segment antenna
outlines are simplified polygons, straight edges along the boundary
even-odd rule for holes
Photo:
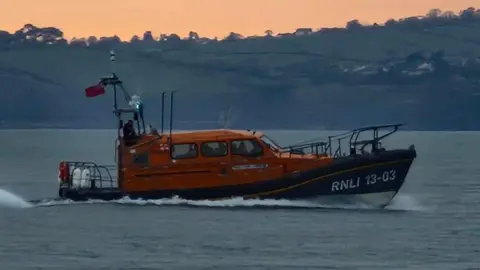
[[[170,109],[170,137],[169,135],[170,139],[170,143],[171,141],[172,134],[173,120],[173,105],[174,93],[177,91],[173,91],[172,90],[171,95],[170,102],[171,100]]]
[[[162,116],[161,123],[161,133],[163,136],[164,128],[164,109],[165,105],[164,103],[165,97],[165,93],[167,92],[162,92],[162,109],[161,118]]]
[[[112,49],[110,52],[110,66],[112,74],[113,75],[112,78],[113,79],[116,77],[115,72],[115,53]],[[112,86],[113,86],[114,94],[114,106],[115,114],[117,114],[117,117],[120,118],[118,111],[117,96],[117,92],[116,83],[113,83]],[[119,125],[119,129],[122,124],[120,119]]]

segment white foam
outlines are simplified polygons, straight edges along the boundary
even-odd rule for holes
[[[0,207],[17,208],[28,208],[34,206],[19,196],[7,191],[3,189],[0,189]]]
[[[386,208],[386,209],[393,210],[414,211],[424,211],[428,210],[427,208],[421,205],[420,204],[412,195],[406,194],[397,194],[397,195]]]
[[[246,199],[240,198],[234,198],[223,200],[189,200],[178,197],[150,200],[134,200],[126,197],[121,199],[109,201],[95,200],[76,202],[70,200],[56,201],[47,201],[39,203],[35,206],[49,206],[75,204],[114,204],[147,205],[167,206],[170,205],[185,205],[209,207],[253,207],[257,206],[286,207],[319,207],[319,205],[308,201],[275,200]]]
[[[300,208],[314,208],[337,209],[374,209],[363,205],[328,205],[319,203],[314,200],[310,200],[262,199],[252,199],[234,198],[222,200],[188,200],[177,197],[152,200],[133,200],[127,197],[117,200],[109,201],[95,200],[91,200],[79,202],[75,202],[70,200],[54,201],[46,201],[36,204],[36,206],[51,206],[77,204],[112,204],[135,205],[150,205],[165,206],[182,205],[206,207],[230,208],[237,207],[277,207]],[[390,205],[385,210],[417,211],[424,210],[412,196],[406,195],[397,195]]]

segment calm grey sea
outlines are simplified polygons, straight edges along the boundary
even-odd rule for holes
[[[161,200],[145,203],[126,201],[107,203],[60,204],[49,202],[29,204],[26,200],[56,197],[58,162],[63,159],[84,160],[113,164],[114,130],[5,130],[0,132],[0,255],[1,269],[9,270],[24,269],[285,269],[480,269],[480,132],[400,132],[390,139],[387,146],[407,146],[412,143],[416,145],[418,157],[400,194],[389,209],[381,210],[355,209],[328,209],[312,202],[242,200],[236,199],[220,202],[190,202],[179,199]],[[330,133],[306,131],[270,131],[271,136],[282,143],[291,143]]]

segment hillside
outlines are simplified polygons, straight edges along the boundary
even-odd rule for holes
[[[193,32],[185,39],[172,35],[162,35],[156,40],[150,32],[145,33],[143,38],[134,37],[128,42],[112,37],[65,40],[62,31],[56,28],[38,28],[30,24],[14,33],[0,32],[0,88],[4,104],[0,108],[0,122],[5,127],[63,127],[94,128],[114,127],[110,95],[86,100],[83,89],[110,72],[109,51],[113,48],[117,55],[116,70],[131,94],[139,94],[146,103],[147,120],[159,127],[161,91],[177,90],[174,128],[209,128],[226,126],[240,128],[312,128],[345,129],[367,124],[391,122],[406,122],[411,129],[446,130],[480,129],[480,121],[476,120],[480,112],[480,10],[469,8],[457,14],[433,10],[423,17],[412,17],[379,25],[364,26],[353,20],[344,28],[314,30],[299,28],[296,32],[273,35],[269,30],[263,37],[246,37],[233,33],[221,40],[206,39]]]

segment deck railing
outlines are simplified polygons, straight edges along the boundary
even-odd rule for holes
[[[280,148],[280,153],[296,154],[305,155],[328,156],[336,158],[339,157],[361,155],[371,153],[382,150],[382,146],[381,141],[385,138],[396,132],[402,124],[393,124],[389,125],[384,125],[370,126],[356,129],[343,133],[327,137],[327,139],[320,140],[316,139],[303,142],[301,143]],[[360,135],[370,131],[373,133],[370,139],[366,139],[360,140]],[[385,134],[379,136],[379,131],[387,130]]]
[[[116,177],[117,171],[117,167],[114,165],[98,165],[93,162],[85,162],[65,161],[69,168],[69,179],[68,183],[71,188],[87,189],[98,188],[96,189],[117,188],[118,186]],[[74,186],[73,180],[86,181],[88,184],[88,186]],[[74,179],[74,170],[79,169],[80,173],[80,179]],[[81,179],[84,177],[83,171],[87,169],[89,173],[89,177],[85,179]]]

